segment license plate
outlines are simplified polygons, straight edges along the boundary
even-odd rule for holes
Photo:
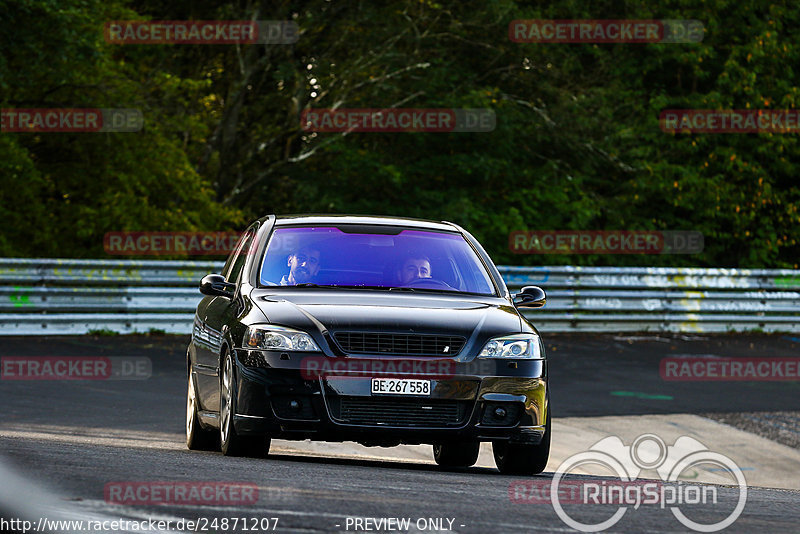
[[[371,393],[374,395],[407,395],[430,396],[431,392],[431,380],[407,379],[379,378],[371,378]]]

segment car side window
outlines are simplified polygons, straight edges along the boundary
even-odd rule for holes
[[[225,266],[222,273],[228,282],[233,283],[237,283],[239,279],[255,232],[252,230],[247,230],[240,239],[238,244]]]

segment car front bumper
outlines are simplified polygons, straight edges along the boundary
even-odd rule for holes
[[[440,358],[445,371],[412,373],[375,372],[381,365],[363,367],[338,364],[368,361],[373,363],[387,360],[379,357],[339,358],[326,359],[328,371],[309,373],[308,357],[319,361],[325,357],[263,351],[237,350],[237,406],[234,422],[237,434],[265,434],[282,439],[307,439],[329,441],[352,441],[377,445],[412,444],[472,440],[486,441],[505,440],[522,443],[538,444],[544,433],[548,407],[546,360],[477,360],[462,363]],[[370,391],[372,377],[414,378],[432,381],[430,396],[374,395]],[[431,359],[409,359],[429,364]]]

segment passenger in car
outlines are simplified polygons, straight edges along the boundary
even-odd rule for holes
[[[281,279],[280,284],[282,286],[296,285],[302,283],[311,283],[318,272],[320,267],[320,251],[316,248],[309,246],[300,249],[292,253],[288,258],[287,264],[291,271]]]

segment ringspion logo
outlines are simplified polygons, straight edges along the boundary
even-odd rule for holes
[[[298,25],[292,21],[174,21],[109,21],[104,24],[104,34],[106,41],[112,44],[291,44],[297,42],[299,35]]]
[[[613,436],[600,440],[586,451],[570,456],[557,467],[552,480],[544,482],[534,480],[514,481],[509,485],[508,492],[511,502],[522,504],[539,504],[550,501],[560,519],[568,526],[581,532],[598,532],[614,527],[630,510],[632,514],[641,507],[656,505],[662,509],[668,508],[676,519],[685,527],[700,532],[715,532],[728,527],[740,516],[746,504],[748,488],[741,468],[727,456],[711,451],[696,439],[682,435],[670,446],[655,434],[641,434],[628,446],[619,437]],[[720,491],[717,486],[691,483],[681,480],[681,474],[710,465],[717,472],[723,472],[731,478],[731,487],[739,489],[734,498]],[[692,505],[720,507],[723,518],[714,523],[696,521],[690,517],[697,511]],[[596,515],[586,518],[581,517],[585,505],[600,504],[618,508],[609,518],[598,520]],[[584,470],[586,465],[613,473],[608,477],[582,479],[566,478],[571,472]],[[640,478],[643,471],[656,471],[659,480]]]
[[[490,109],[460,109],[450,108],[428,109],[397,108],[377,109],[318,109],[305,109],[301,114],[300,121],[302,130],[310,132],[379,132],[388,133],[411,132],[437,132],[441,133],[490,132],[495,129],[496,119],[494,111]]]
[[[704,32],[703,22],[696,20],[538,20],[515,20],[510,23],[508,32],[510,41],[521,43],[689,43],[698,43],[703,40]]]
[[[142,112],[136,109],[62,108],[5,108],[0,110],[0,133],[95,132],[136,132],[142,129],[144,124]]]

